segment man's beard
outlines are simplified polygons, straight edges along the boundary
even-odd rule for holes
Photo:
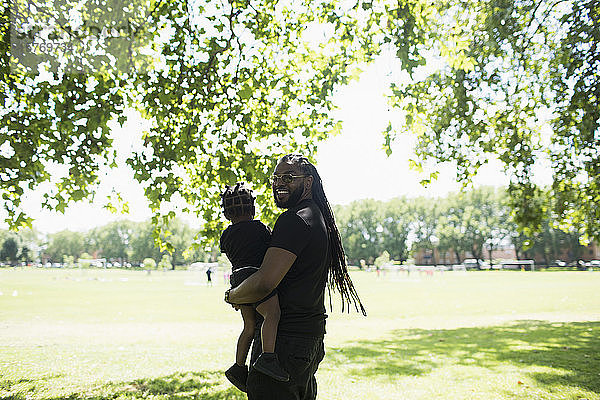
[[[280,208],[284,208],[286,209],[295,206],[300,200],[304,192],[303,186],[299,186],[293,191],[289,193],[287,200],[283,201],[279,201],[275,189],[274,192],[274,198],[276,205]]]

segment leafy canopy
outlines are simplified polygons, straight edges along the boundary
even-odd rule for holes
[[[21,195],[51,179],[51,166],[65,166],[64,173],[45,196],[42,207],[63,211],[69,202],[92,198],[101,164],[116,165],[108,124],[112,120],[125,121],[124,110],[131,106],[152,122],[143,139],[144,146],[127,160],[150,202],[156,227],[176,214],[164,205],[180,198],[206,222],[204,236],[214,237],[221,228],[218,195],[224,185],[245,179],[258,191],[264,219],[274,219],[275,207],[266,189],[268,177],[278,157],[291,151],[314,154],[317,142],[340,130],[339,123],[331,117],[333,90],[354,74],[349,64],[364,57],[363,47],[356,43],[361,23],[343,16],[346,12],[333,2],[225,1],[136,0],[122,4],[114,0],[45,0],[34,6],[24,0],[2,5],[1,44],[2,123],[0,127],[0,187],[8,223],[15,228],[32,222],[21,208]],[[51,36],[41,31],[50,26]],[[42,49],[34,40],[46,43]]]
[[[134,107],[153,123],[143,137],[144,147],[127,160],[150,202],[156,226],[175,215],[163,205],[181,197],[206,222],[204,235],[214,238],[221,227],[217,196],[222,185],[246,179],[260,192],[258,200],[266,220],[274,218],[274,207],[265,183],[277,157],[291,151],[314,153],[318,141],[339,130],[339,123],[332,118],[331,94],[354,75],[356,62],[367,61],[391,48],[413,80],[393,84],[390,102],[405,113],[403,120],[391,123],[384,133],[384,150],[389,154],[403,131],[419,136],[413,167],[420,169],[427,162],[457,164],[457,179],[466,183],[492,155],[500,159],[511,178],[509,190],[514,218],[527,233],[539,230],[548,209],[557,215],[558,225],[579,227],[587,239],[600,238],[600,186],[599,80],[600,58],[599,0],[481,0],[333,1],[233,1],[132,0],[122,4],[107,0],[44,0],[33,5],[22,0],[0,6],[1,68],[0,189],[8,223],[16,227],[32,222],[19,205],[24,192],[50,180],[49,168],[55,164],[66,167],[45,198],[42,206],[62,211],[70,201],[92,198],[100,164],[114,165],[115,158],[107,123],[115,119],[123,124],[125,108]],[[542,159],[549,161],[554,176],[549,203],[532,180],[533,166]],[[68,41],[70,49],[48,46]],[[36,38],[46,43],[31,50]]]
[[[405,112],[405,118],[384,132],[388,153],[401,131],[418,134],[415,166],[420,169],[425,162],[457,164],[457,180],[466,183],[492,155],[498,158],[511,178],[509,190],[514,219],[528,232],[539,230],[547,209],[557,214],[558,225],[579,227],[587,240],[600,238],[600,212],[596,205],[600,199],[600,132],[599,128],[600,62],[600,3],[596,0],[574,1],[532,0],[451,0],[436,3],[410,26],[421,42],[411,55],[419,63],[433,62],[441,67],[417,71],[409,84],[399,82],[392,87],[391,103]],[[533,166],[548,159],[553,175],[550,202],[538,202],[542,190],[532,180]],[[393,29],[385,37],[400,50],[405,47]],[[402,67],[411,72],[415,63],[409,58]],[[408,3],[415,7],[422,3],[414,1]],[[407,22],[396,19],[398,24],[406,26]]]

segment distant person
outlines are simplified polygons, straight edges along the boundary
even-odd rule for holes
[[[212,286],[212,276],[211,278],[212,272],[212,268],[210,267],[209,266],[206,270],[207,280],[207,284],[208,286]]]
[[[315,400],[317,395],[317,383],[315,374],[324,356],[324,341],[326,313],[324,302],[325,286],[333,288],[341,293],[343,308],[354,304],[355,308],[366,314],[348,273],[342,244],[332,211],[324,193],[321,179],[315,167],[305,156],[290,154],[280,159],[272,176],[272,187],[275,204],[279,207],[286,209],[278,218],[274,226],[270,244],[259,270],[236,287],[225,291],[225,301],[231,304],[241,304],[257,301],[276,288],[278,292],[281,314],[275,350],[283,366],[290,375],[289,382],[278,381],[258,372],[256,368],[250,368],[247,383],[248,400]],[[256,336],[251,359],[255,359],[262,352]]]
[[[227,186],[221,196],[224,215],[232,223],[222,234],[220,241],[221,252],[226,254],[232,265],[231,286],[235,288],[251,275],[258,271],[270,242],[271,234],[269,229],[261,222],[254,219],[255,212],[253,192],[243,183],[238,183],[233,187]],[[281,366],[275,351],[275,344],[280,316],[279,299],[276,290],[272,290],[267,296],[254,302],[242,304],[240,306],[244,326],[237,343],[236,358],[236,363],[225,372],[226,378],[239,389],[246,392],[246,382],[248,375],[246,360],[255,334],[256,318],[255,309],[264,319],[261,329],[262,345],[263,352],[253,364],[253,368],[278,381],[289,381],[289,375]]]

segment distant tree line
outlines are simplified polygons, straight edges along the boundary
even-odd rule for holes
[[[386,251],[392,260],[405,261],[420,250],[435,250],[434,254],[454,254],[457,260],[462,261],[466,255],[483,260],[489,258],[490,252],[504,245],[513,245],[518,258],[535,258],[549,265],[556,259],[570,262],[581,259],[585,248],[580,244],[581,232],[572,227],[559,226],[551,211],[547,211],[540,232],[520,231],[513,218],[514,213],[505,190],[500,188],[483,187],[438,198],[395,198],[389,201],[359,200],[343,206],[334,206],[334,211],[347,256],[352,264],[359,265],[361,259],[371,264]],[[83,232],[62,231],[44,236],[31,229],[14,232],[0,231],[0,261],[14,265],[20,262],[44,261],[55,262],[76,261],[80,258],[104,258],[109,261],[126,262],[136,265],[142,264],[148,258],[153,259],[158,266],[167,254],[172,266],[198,261],[215,261],[219,254],[218,248],[191,247],[198,229],[193,229],[183,221],[176,218],[160,231],[168,234],[173,247],[170,253],[156,244],[153,235],[154,224],[150,221],[142,222],[118,221]],[[552,201],[545,194],[540,202]]]
[[[186,223],[176,218],[169,221],[169,226],[162,231],[168,232],[170,241],[173,247],[171,252],[160,248],[155,242],[153,235],[154,226],[151,221],[135,222],[126,220],[113,222],[84,232],[77,232],[66,230],[44,235],[32,229],[21,230],[17,233],[10,231],[0,231],[0,261],[14,265],[23,262],[50,262],[55,263],[74,262],[81,258],[88,259],[103,258],[108,261],[140,265],[148,258],[152,259],[159,265],[167,255],[171,266],[179,265],[197,261],[207,261],[215,258],[218,254],[213,254],[212,249],[194,248],[193,244],[197,230],[193,229]]]
[[[514,221],[513,213],[506,190],[501,188],[483,187],[458,193],[453,193],[441,198],[395,198],[389,201],[361,200],[342,206],[335,206],[334,210],[347,257],[352,264],[359,265],[361,259],[371,263],[386,251],[392,260],[405,261],[419,249],[436,250],[433,254],[455,253],[456,259],[462,261],[468,253],[471,257],[484,260],[488,258],[491,250],[495,250],[502,245],[513,245],[518,258],[541,258],[547,266],[555,260],[569,258],[563,261],[570,262],[581,258],[585,247],[580,244],[581,232],[571,227],[563,231],[557,225],[558,221],[550,211],[546,212],[540,233],[522,232]],[[541,197],[540,201],[550,201]]]

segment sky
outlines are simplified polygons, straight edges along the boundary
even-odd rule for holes
[[[384,94],[390,79],[394,78],[392,71],[396,70],[389,59],[381,58],[363,72],[360,79],[338,90],[335,96],[336,116],[342,120],[342,133],[327,139],[319,145],[316,166],[322,178],[326,195],[331,204],[347,204],[354,200],[365,199],[387,200],[399,196],[442,196],[460,189],[461,185],[454,181],[454,168],[446,166],[442,167],[438,179],[426,188],[420,185],[421,176],[415,171],[409,169],[408,160],[411,156],[415,138],[408,134],[399,137],[393,146],[393,154],[388,158],[382,147],[384,141],[382,133],[395,112],[389,108]],[[132,172],[127,168],[104,170],[94,203],[80,202],[69,206],[64,214],[40,209],[40,204],[44,186],[23,198],[24,209],[35,219],[34,227],[45,234],[64,230],[83,231],[120,219],[141,221],[151,217],[141,186],[134,181]],[[146,125],[133,114],[122,128],[115,124],[112,131],[122,165],[127,155],[141,140],[141,133]],[[503,186],[509,182],[503,173],[499,162],[490,160],[474,180],[474,186],[487,185]],[[129,203],[130,213],[125,215],[112,213],[102,208],[106,197],[113,189],[122,193],[123,199]],[[189,219],[192,224],[199,222]]]
[[[416,139],[413,135],[407,134],[399,135],[392,147],[393,153],[388,158],[383,149],[384,140],[383,133],[389,121],[398,117],[398,112],[388,106],[385,95],[390,79],[396,79],[390,71],[395,70],[386,59],[379,59],[378,62],[362,73],[359,81],[341,89],[336,95],[336,100],[338,117],[343,121],[342,133],[323,142],[319,147],[317,165],[324,184],[324,189],[331,204],[347,204],[354,200],[369,198],[380,200],[386,200],[400,196],[414,197],[419,196],[443,196],[450,192],[460,190],[461,185],[454,181],[455,169],[446,167],[440,170],[439,178],[426,188],[419,183],[425,176],[409,168],[408,159],[414,159],[413,150]],[[493,182],[497,185],[507,184],[508,180],[502,173],[500,163],[491,161],[489,165],[484,167],[474,182],[475,186]]]

